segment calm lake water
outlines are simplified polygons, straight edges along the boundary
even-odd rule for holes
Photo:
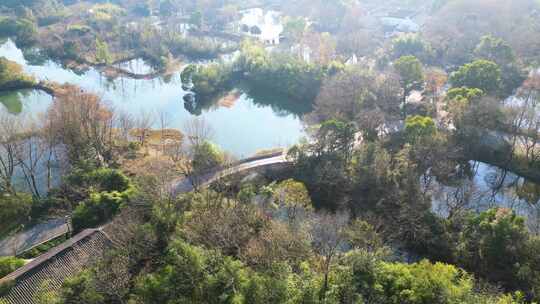
[[[447,216],[450,210],[449,205],[453,207],[460,206],[464,209],[472,210],[476,212],[480,212],[495,207],[504,207],[512,209],[519,214],[528,218],[527,222],[530,230],[535,233],[540,234],[540,184],[539,184],[497,167],[480,162],[475,161],[471,161],[463,168],[461,177],[454,180],[449,183],[443,184],[436,181],[430,182],[429,191],[433,199],[433,209],[438,215]]]
[[[258,150],[280,146],[284,147],[294,144],[304,135],[302,123],[298,115],[304,111],[297,109],[285,98],[258,91],[251,91],[247,88],[239,88],[241,95],[237,101],[224,107],[217,105],[202,109],[201,116],[213,127],[215,135],[213,140],[226,150],[241,158],[252,155]],[[48,79],[62,83],[69,82],[100,95],[108,103],[115,108],[136,115],[142,112],[152,112],[165,111],[171,116],[171,127],[182,129],[187,120],[195,116],[185,109],[183,98],[187,93],[182,89],[179,73],[167,79],[137,80],[126,78],[108,80],[93,68],[79,75],[51,61],[46,61],[41,65],[33,65],[27,62],[22,53],[10,40],[0,45],[0,55],[23,65],[25,71],[34,75],[39,79]],[[530,229],[540,234],[540,185],[495,167],[480,162],[471,162],[466,175],[449,185],[434,182],[429,186],[429,191],[433,198],[433,210],[443,216],[448,214],[447,202],[454,203],[456,199],[465,201],[464,208],[479,211],[498,206],[508,207],[527,217]],[[43,113],[52,102],[52,98],[43,92],[30,90],[0,94],[0,110],[6,109],[18,115]],[[140,59],[123,65],[124,68],[140,73],[147,73],[151,71]]]
[[[41,112],[45,111],[47,107],[52,101],[52,97],[49,95],[41,91],[29,90],[21,90],[16,92],[1,92],[0,95],[0,107],[4,106],[5,110],[6,108],[9,113],[19,114],[24,113],[31,111],[36,111]]]
[[[185,109],[183,97],[186,93],[181,87],[180,72],[168,78],[138,80],[127,78],[107,79],[93,68],[80,75],[51,61],[46,61],[41,65],[32,65],[25,59],[21,51],[9,40],[0,46],[0,55],[21,64],[26,72],[32,74],[38,79],[55,81],[61,83],[72,83],[101,96],[108,104],[116,109],[137,115],[143,112],[167,112],[170,116],[172,128],[182,129],[186,122],[195,116]],[[214,130],[213,141],[239,158],[249,156],[260,150],[276,147],[285,147],[296,143],[304,134],[302,122],[298,115],[269,105],[267,95],[263,103],[255,99],[244,91],[236,102],[223,107],[217,105],[203,111],[199,116],[204,118]],[[43,112],[52,101],[51,97],[42,92],[18,92],[0,95],[0,107],[7,108],[12,112],[35,113]],[[138,60],[123,66],[137,72],[145,72],[149,71],[142,61]],[[275,104],[287,103],[280,97],[274,97]]]

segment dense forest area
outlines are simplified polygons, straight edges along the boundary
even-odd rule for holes
[[[4,0],[0,5],[0,37],[22,51],[23,61],[0,56],[0,92],[44,92],[51,101],[33,114],[26,109],[30,103],[13,103],[0,95],[0,240],[18,235],[51,218],[66,219],[67,232],[21,251],[22,244],[10,245],[0,257],[0,279],[70,242],[69,237],[96,227],[111,241],[101,256],[93,256],[76,275],[62,277],[61,283],[41,279],[32,303],[57,304],[303,303],[428,304],[515,304],[540,303],[540,2],[536,0],[436,0],[432,1],[312,0]],[[237,106],[247,94],[252,100],[250,111],[268,107],[277,117],[292,116],[303,124],[303,138],[289,145],[259,151],[248,160],[219,146],[213,125],[220,110]],[[130,112],[136,101],[116,102],[110,91],[123,85],[124,78],[174,86],[176,102],[194,117],[180,121],[152,95],[143,101],[157,110]],[[39,73],[40,66],[54,66],[83,79],[77,84]],[[0,280],[0,304],[17,304],[11,293],[20,282],[16,280]],[[94,72],[111,87],[99,93],[80,85]],[[271,24],[253,25],[246,17],[254,8],[278,13],[257,18]],[[121,64],[140,58],[151,71],[133,72]],[[229,135],[228,140],[255,141],[243,132]],[[279,129],[277,125],[261,120],[256,129]],[[154,83],[139,90],[158,90]],[[236,118],[227,117],[226,129]]]

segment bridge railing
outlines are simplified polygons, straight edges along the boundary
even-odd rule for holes
[[[287,151],[288,150],[284,149],[283,150],[255,156],[247,158],[241,160],[217,167],[211,169],[205,172],[199,174],[195,176],[187,176],[177,179],[171,183],[171,187],[173,193],[178,194],[178,190],[177,186],[181,184],[182,180],[191,182],[194,188],[196,184],[199,186],[203,185],[207,185],[212,182],[223,177],[231,174],[234,169],[242,165],[261,160],[270,159],[276,157],[285,156]]]
[[[227,164],[212,169],[202,174],[202,175],[219,172],[239,166],[243,164],[261,160],[272,158],[284,155],[286,154],[286,150],[284,148],[283,150],[270,153],[261,155],[258,155]]]
[[[286,149],[283,150],[255,156],[247,158],[216,167],[192,177],[192,178],[197,179],[204,179],[209,176],[217,174],[234,168],[244,164],[257,161],[286,155]],[[189,178],[191,177],[186,177]]]

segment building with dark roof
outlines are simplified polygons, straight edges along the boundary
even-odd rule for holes
[[[11,304],[39,304],[37,297],[42,293],[52,294],[59,290],[65,280],[75,275],[87,267],[98,258],[102,256],[106,250],[112,246],[110,238],[100,229],[87,229],[60,245],[50,250],[19,269],[0,280],[0,285],[8,286],[13,285],[0,300],[0,304],[3,300]]]

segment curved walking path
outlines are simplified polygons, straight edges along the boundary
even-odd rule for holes
[[[0,241],[0,256],[6,256],[17,255],[46,242],[69,232],[69,227],[64,218],[59,219],[53,219],[35,226],[28,230],[24,231]],[[205,187],[222,178],[235,174],[255,169],[267,167],[280,164],[287,164],[291,162],[287,160],[285,151],[268,155],[250,158],[240,161],[228,167],[220,168],[196,178],[198,187]],[[177,195],[189,192],[194,190],[193,180],[189,178],[178,178],[171,183],[172,194]]]

